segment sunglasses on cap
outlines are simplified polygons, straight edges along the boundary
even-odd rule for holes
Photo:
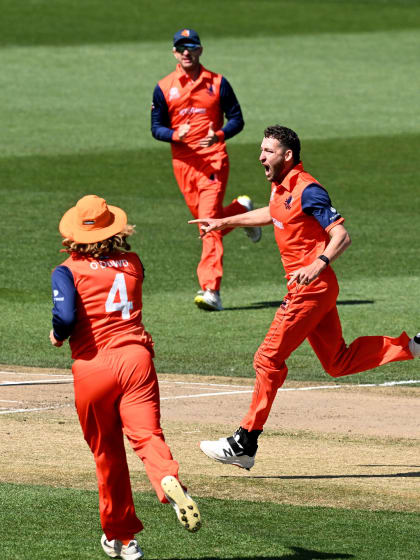
[[[193,52],[199,49],[201,47],[197,46],[190,46],[182,45],[178,45],[174,47],[175,51],[179,53],[183,53],[186,49],[189,52]]]

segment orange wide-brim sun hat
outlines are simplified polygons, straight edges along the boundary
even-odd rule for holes
[[[62,236],[71,240],[77,243],[93,243],[105,240],[124,230],[127,223],[127,217],[125,212],[119,207],[108,205],[104,199],[94,195],[86,195],[78,201],[76,205],[68,210],[63,216],[59,225],[59,230]]]

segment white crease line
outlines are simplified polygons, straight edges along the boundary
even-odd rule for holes
[[[190,382],[171,381],[167,380],[159,380],[159,384],[172,384],[189,385],[193,385],[191,386],[197,385],[201,386],[218,387],[234,387],[238,388],[245,387],[244,385],[221,384],[212,383]]]
[[[25,401],[14,400],[10,400],[0,399],[0,402],[4,403],[8,402],[6,403],[21,403],[21,404]]]
[[[285,392],[286,391],[305,391],[314,390],[321,389],[319,390],[330,389],[334,389],[347,388],[352,386],[350,385],[329,385],[327,386],[313,386],[309,387],[291,388],[281,388],[277,391]]]
[[[253,392],[253,388],[249,390],[243,391],[221,392],[213,393],[209,393],[190,395],[186,395],[167,397],[163,397],[160,399],[161,401],[166,400],[170,400],[188,398],[196,398],[212,396],[218,396],[236,394],[248,394]]]
[[[52,380],[51,379],[45,380],[22,381],[16,381],[0,382],[0,386],[14,386],[31,385],[54,384],[66,384],[73,383],[73,378],[68,378],[70,379]]]
[[[45,373],[24,372],[1,371],[0,370],[0,374],[12,375],[16,375],[35,376],[44,375]],[[49,374],[47,375],[58,377],[65,377],[69,374]]]
[[[403,381],[387,382],[380,384],[346,385],[342,384],[336,385],[318,386],[294,388],[280,388],[278,392],[295,391],[322,390],[331,389],[336,389],[358,387],[381,387],[397,385],[411,384],[420,383],[420,380],[409,380],[407,381]],[[199,398],[209,396],[217,396],[237,394],[248,394],[253,392],[253,388],[249,390],[224,392],[208,393],[192,395],[188,395],[165,397],[163,397],[159,400],[171,400],[187,398]]]
[[[366,387],[376,387],[400,385],[416,384],[420,384],[420,379],[418,380],[395,381],[380,383],[382,384],[340,384],[324,386],[321,385],[317,386],[294,388],[289,388],[279,389],[282,391],[311,390],[321,389],[338,388],[345,387],[343,388]],[[168,384],[177,384],[193,386],[225,387],[240,388],[244,388],[247,387],[243,385],[221,384],[210,383],[190,382],[186,382],[163,380],[159,380],[159,385]]]
[[[376,387],[374,386],[382,387],[399,385],[418,384],[420,383],[420,378],[419,380],[415,380],[397,381],[386,382],[379,384],[364,384],[356,385],[356,387]],[[350,387],[353,385],[347,385]]]
[[[40,408],[24,409],[18,409],[0,410],[0,414],[9,414],[20,413],[31,412],[47,410],[58,409],[68,405],[60,405],[58,406],[44,407]]]

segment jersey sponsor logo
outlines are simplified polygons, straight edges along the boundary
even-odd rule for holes
[[[189,114],[205,114],[207,110],[206,108],[190,107],[188,108],[186,108],[179,110],[179,114],[183,116]]]
[[[276,193],[277,187],[275,186],[274,188],[273,186],[270,197],[270,201],[272,201],[273,200]]]
[[[58,297],[59,295],[59,290],[55,289],[53,291],[53,301],[55,302],[59,302],[64,301],[64,297],[62,296]]]
[[[90,264],[90,268],[94,270],[110,268],[115,268],[128,267],[129,263],[126,259],[122,259],[118,260],[111,259],[109,260],[92,261]]]
[[[177,87],[171,87],[169,93],[169,101],[176,99],[180,97],[180,95],[179,91]]]
[[[277,220],[278,219],[272,218],[273,224],[280,229],[284,229],[284,226],[282,222]]]
[[[333,215],[329,218],[330,222],[334,221],[340,218],[341,216],[334,207],[330,207],[330,211]]]
[[[290,196],[284,201],[284,205],[286,210],[290,210],[291,209],[291,205],[293,201],[293,197],[291,196]]]

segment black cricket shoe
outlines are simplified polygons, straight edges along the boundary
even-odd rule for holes
[[[258,448],[257,441],[259,435],[261,434],[262,430],[253,430],[249,432],[245,429],[241,427],[231,436],[214,441],[201,441],[200,448],[208,457],[222,463],[233,465],[249,470],[254,466],[256,453]]]

